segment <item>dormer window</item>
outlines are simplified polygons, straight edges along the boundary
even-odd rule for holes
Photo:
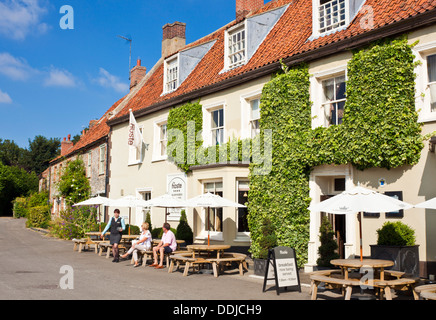
[[[320,0],[319,13],[319,32],[322,33],[338,28],[346,24],[346,0]]]
[[[366,0],[312,0],[313,15],[312,19],[313,25],[313,32],[309,40],[310,41],[322,36],[347,28],[350,23],[356,16],[364,4]]]
[[[228,32],[228,36],[227,40],[228,44],[228,68],[230,69],[245,64],[246,60],[246,39],[245,24],[244,24]]]
[[[165,82],[165,93],[169,93],[177,89],[178,85],[179,72],[178,67],[178,58],[176,57],[172,59],[165,62],[165,76],[164,74]]]
[[[225,33],[224,42],[224,68],[221,72],[226,72],[230,70],[241,66],[247,63],[256,52],[260,45],[289,6],[287,5],[256,15],[247,17],[241,22],[229,28]]]

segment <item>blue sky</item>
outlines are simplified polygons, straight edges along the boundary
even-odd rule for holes
[[[129,43],[118,36],[132,37],[132,66],[136,65],[136,60],[140,58],[149,71],[161,56],[162,25],[178,21],[186,23],[186,42],[190,43],[218,29],[235,18],[235,0],[50,0],[0,0],[0,139],[14,140],[20,147],[27,148],[29,139],[33,140],[35,136],[42,135],[48,138],[63,138],[69,134],[73,136],[80,133],[88,125],[90,120],[100,118],[109,107],[128,92],[129,82]],[[60,13],[60,8],[65,5],[70,5],[74,11],[74,29],[62,29],[59,22],[66,13]]]

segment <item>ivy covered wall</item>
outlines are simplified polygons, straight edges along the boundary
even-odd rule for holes
[[[273,224],[278,244],[295,248],[300,268],[307,260],[307,249],[309,238],[309,212],[307,208],[310,203],[308,182],[311,169],[316,166],[326,164],[344,164],[349,163],[361,170],[376,167],[389,169],[405,165],[413,165],[418,162],[423,145],[423,139],[417,113],[415,109],[415,91],[414,56],[406,38],[375,43],[366,48],[356,51],[348,65],[347,98],[342,125],[311,129],[311,103],[309,95],[309,74],[307,66],[302,66],[288,70],[272,79],[262,90],[260,129],[273,129],[273,166],[271,174],[267,176],[250,175],[249,212],[249,222],[252,244],[250,249],[254,257],[259,257],[264,236],[259,228],[268,216]]]

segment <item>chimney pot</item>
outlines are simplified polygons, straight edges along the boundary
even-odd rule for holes
[[[68,141],[72,140],[71,139],[71,134],[68,134]]]

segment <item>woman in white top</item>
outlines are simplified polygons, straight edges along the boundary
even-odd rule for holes
[[[151,250],[151,242],[152,238],[151,234],[149,230],[149,224],[146,222],[144,222],[141,227],[142,229],[141,236],[140,234],[139,240],[134,240],[133,239],[131,248],[123,255],[122,254],[121,258],[126,258],[128,255],[133,253],[134,263],[134,267],[138,267],[138,256],[137,251],[139,250],[143,250],[147,251]]]

